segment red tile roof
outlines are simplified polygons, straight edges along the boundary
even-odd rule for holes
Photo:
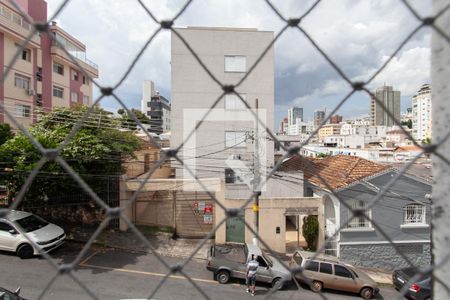
[[[280,171],[290,172],[295,171],[303,171],[305,179],[311,183],[325,189],[329,189],[330,186],[333,189],[338,189],[391,168],[390,166],[379,164],[356,156],[340,155],[332,156],[322,159],[316,159],[304,157],[294,156],[286,160],[280,167]],[[329,187],[322,181],[326,181]]]

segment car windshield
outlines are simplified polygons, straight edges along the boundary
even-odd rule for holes
[[[21,226],[25,232],[31,232],[47,226],[49,223],[42,219],[34,215],[30,215],[26,217],[21,219],[16,220],[15,222]]]

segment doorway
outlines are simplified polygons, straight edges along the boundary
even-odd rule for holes
[[[303,237],[302,232],[302,222],[304,215],[286,215],[285,218],[286,233],[285,234],[286,249],[286,253],[293,253],[295,250],[306,247],[306,243]]]

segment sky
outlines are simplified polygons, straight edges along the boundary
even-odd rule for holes
[[[367,80],[391,55],[398,46],[419,23],[399,0],[323,0],[316,7],[300,24],[327,55],[353,80]],[[61,27],[86,45],[88,58],[99,65],[99,84],[112,86],[117,83],[142,47],[158,27],[136,0],[71,0],[56,20]],[[325,109],[329,113],[351,89],[348,85],[302,34],[298,29],[289,28],[275,44],[275,130],[290,106],[304,107],[304,120],[311,120],[315,109]],[[198,26],[241,27],[272,31],[277,34],[284,24],[264,0],[194,0],[175,23],[176,27]],[[383,84],[391,85],[402,93],[402,111],[411,106],[411,96],[425,83],[430,83],[430,47],[431,31],[424,27],[401,49],[385,69],[374,79],[369,88],[373,90]],[[151,43],[127,78],[117,91],[128,107],[140,108],[143,80],[152,80],[162,95],[170,99],[170,32],[162,31]],[[346,119],[368,115],[369,103],[368,94],[357,92],[336,112]],[[159,20],[171,19],[186,2],[178,0],[141,0]],[[272,0],[274,6],[287,18],[300,16],[312,5],[314,1],[290,1]],[[431,15],[431,0],[409,0],[410,4],[423,16]],[[99,105],[114,112],[120,105],[113,99],[105,99]],[[48,0],[49,17],[55,11],[62,0]],[[94,96],[99,96],[99,91],[94,88]]]

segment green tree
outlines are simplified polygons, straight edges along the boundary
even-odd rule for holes
[[[0,145],[1,145],[11,138],[13,138],[14,134],[12,132],[10,125],[6,123],[1,123],[0,126]]]
[[[118,109],[117,113],[121,116],[121,124],[123,128],[132,129],[130,130],[135,130],[139,127],[138,126],[134,119],[122,108]],[[132,108],[131,111],[142,124],[150,124],[150,118],[140,111],[140,110]]]
[[[406,121],[401,121],[401,125],[404,126],[406,126],[410,129],[412,129],[412,121],[413,120],[409,119]]]
[[[309,215],[303,219],[302,233],[307,243],[307,247],[309,251],[315,251],[317,246],[317,241],[318,237],[319,229],[318,217],[315,215]]]
[[[118,121],[113,118],[111,114],[97,107],[84,122],[77,132],[61,150],[60,155],[94,190],[96,186],[95,175],[122,174],[122,160],[132,156],[134,151],[140,147],[140,140],[131,133],[118,130]],[[17,194],[30,172],[36,166],[42,155],[25,135],[19,133],[0,146],[0,156],[4,167],[11,171],[0,178],[0,184],[7,185],[10,200]],[[43,115],[40,121],[29,128],[30,133],[44,148],[51,149],[58,148],[63,142],[74,126],[87,110],[87,107],[81,106],[73,108],[57,108],[51,113]],[[81,192],[78,184],[69,176],[63,176],[67,173],[57,162],[49,161],[43,167],[26,194],[26,199],[33,201],[41,201],[53,196]],[[61,180],[55,180],[56,176],[61,176]]]
[[[317,156],[317,158],[325,158],[330,156],[330,154],[326,153],[319,153]]]

